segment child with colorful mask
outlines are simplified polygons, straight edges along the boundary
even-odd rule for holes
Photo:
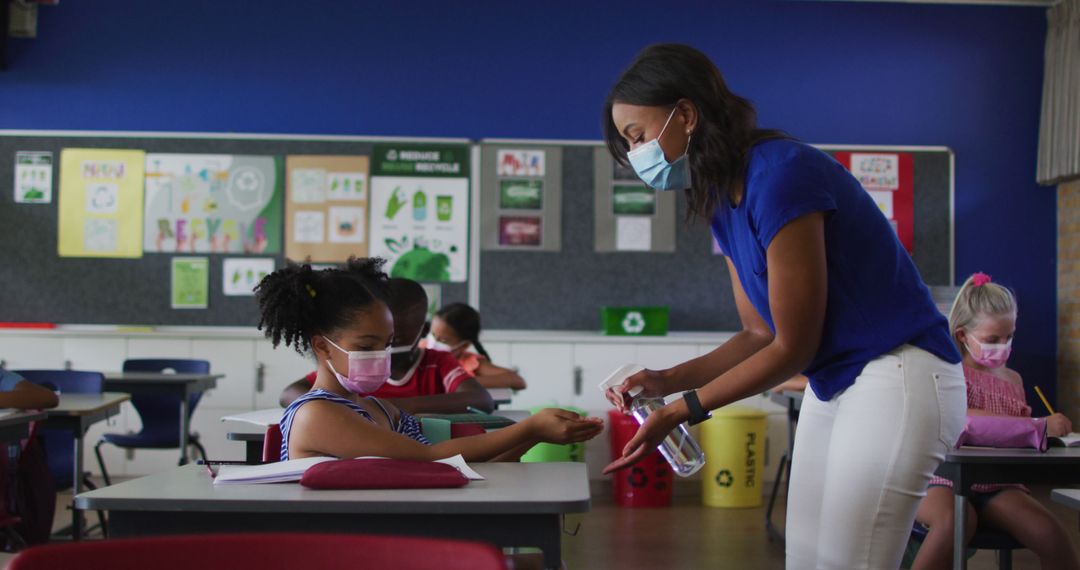
[[[1026,402],[1023,381],[1017,372],[1006,367],[1016,326],[1017,306],[1013,292],[993,282],[988,274],[976,273],[969,278],[960,289],[949,315],[949,323],[953,338],[962,353],[964,373],[967,385],[968,414],[1031,418],[1033,412]],[[975,484],[972,489],[967,514],[968,541],[978,525],[1007,532],[1040,557],[1042,568],[1080,568],[1080,564],[1064,530],[1053,515],[1031,496],[1027,488],[1016,484]],[[916,521],[930,528],[912,566],[916,569],[949,568],[953,557],[954,497],[950,481],[934,476],[926,496],[919,506]],[[1062,436],[1072,431],[1071,421],[1060,413],[1034,420],[1038,429],[1045,429],[1048,436]]]
[[[394,278],[388,280],[389,304],[395,322],[395,335],[391,349],[391,377],[373,395],[379,398],[392,398],[397,407],[411,413],[463,413],[473,409],[490,412],[494,406],[489,393],[449,352],[421,346],[422,341],[430,329],[426,321],[428,300],[422,285],[410,279]],[[284,408],[298,397],[310,390],[315,383],[317,372],[313,372],[285,388],[281,396],[281,403]]]
[[[449,352],[457,358],[463,368],[475,376],[480,385],[486,388],[509,388],[522,391],[526,386],[525,381],[516,371],[495,365],[479,340],[480,330],[480,314],[469,305],[462,303],[452,303],[439,310],[432,319],[429,336],[425,342],[427,347]]]
[[[371,396],[391,377],[391,346],[395,338],[394,320],[389,306],[388,281],[380,259],[350,259],[345,269],[312,270],[310,266],[291,264],[265,277],[255,290],[260,312],[259,326],[276,348],[280,343],[314,355],[318,366],[314,387],[291,403],[284,413],[280,425],[283,439],[280,457],[284,460],[318,456],[345,457],[373,456],[413,460],[433,460],[461,454],[467,461],[512,460],[540,442],[563,444],[581,442],[595,437],[602,429],[602,421],[557,409],[544,410],[510,426],[480,435],[452,439],[430,446],[414,417],[389,402]]]

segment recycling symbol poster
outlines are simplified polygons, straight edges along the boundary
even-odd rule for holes
[[[465,282],[468,274],[469,201],[470,197],[469,147],[465,144],[403,144],[376,144],[372,156],[372,174],[370,188],[370,254],[388,259],[387,271],[394,277],[401,277],[423,282]]]

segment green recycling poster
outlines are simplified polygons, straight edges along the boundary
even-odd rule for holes
[[[394,277],[402,277],[424,282],[466,282],[468,272],[469,200],[469,147],[464,144],[390,144],[376,145],[372,154],[372,174],[370,188],[370,255],[388,259],[388,272]]]

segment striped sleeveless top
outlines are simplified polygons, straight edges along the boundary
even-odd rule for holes
[[[326,400],[346,406],[369,421],[376,423],[373,417],[362,407],[342,397],[322,389],[314,389],[297,398],[284,412],[279,424],[282,435],[282,443],[280,453],[280,461],[289,460],[288,448],[291,429],[296,412],[305,403],[315,400]],[[429,445],[431,444],[423,434],[420,423],[416,418],[403,411],[399,411],[399,419],[395,425],[392,417],[380,401],[376,398],[368,396],[370,400],[376,403],[390,421],[393,431],[406,436],[422,444]]]

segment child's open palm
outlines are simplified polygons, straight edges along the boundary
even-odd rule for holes
[[[600,433],[603,428],[603,421],[598,418],[585,418],[573,412],[556,408],[546,408],[527,418],[537,437],[544,442],[560,444],[576,443],[591,439]]]

